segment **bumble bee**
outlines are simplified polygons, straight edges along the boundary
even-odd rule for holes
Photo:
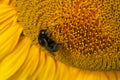
[[[45,47],[48,51],[55,52],[59,50],[59,47],[60,49],[63,45],[63,43],[56,43],[52,38],[51,40],[51,36],[48,36],[47,30],[43,29],[42,30],[41,29],[38,37],[38,41],[41,46]]]

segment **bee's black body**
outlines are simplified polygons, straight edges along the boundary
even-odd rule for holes
[[[64,44],[60,43],[56,43],[52,38],[51,40],[50,36],[48,36],[47,30],[40,30],[39,36],[38,39],[39,44],[44,47],[48,50],[54,52],[58,51],[58,48],[62,46]]]

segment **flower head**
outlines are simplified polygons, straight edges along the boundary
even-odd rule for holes
[[[119,64],[120,42],[120,20],[119,1],[115,0],[115,1],[104,0],[106,1],[94,0],[89,1],[81,0],[57,0],[47,0],[43,1],[35,0],[34,1],[28,0],[29,1],[23,0],[17,0],[16,5],[16,6],[18,13],[18,20],[21,25],[23,25],[24,29],[23,31],[24,35],[25,35],[31,38],[35,44],[38,44],[38,38],[40,30],[45,29],[47,30],[49,36],[57,43],[62,43],[64,44],[62,48],[55,53],[52,53],[56,59],[61,61],[72,66],[82,69],[110,71],[111,70],[120,70],[119,66],[116,66]]]
[[[76,80],[80,79],[85,80],[119,80],[120,78],[119,52],[120,54],[119,45],[120,38],[119,33],[120,29],[119,7],[119,0],[111,1],[102,1],[105,4],[112,3],[108,5],[104,5],[98,2],[92,2],[92,4],[85,1],[73,1],[68,0],[64,1],[60,0],[26,0],[28,1],[21,0],[17,0],[17,4],[15,7],[15,0],[1,0],[0,3],[0,80]],[[51,39],[55,41],[56,43],[64,41],[63,48],[52,54],[56,54],[51,57],[47,54],[51,54],[53,52],[50,52],[40,46],[37,46],[38,42],[38,34],[41,29],[47,29],[49,37],[51,34]],[[113,5],[117,7],[112,8],[113,12],[108,6]],[[86,41],[92,41],[93,39],[92,46]],[[95,51],[91,52],[90,46]],[[57,59],[65,63],[64,64],[56,60]],[[91,71],[93,70],[103,70],[105,71]],[[79,46],[83,43],[88,45]],[[98,3],[98,11],[96,5]],[[81,21],[81,23],[77,23],[77,21]],[[109,73],[104,70],[109,70]],[[35,11],[39,9],[41,11]],[[76,68],[70,66],[72,66],[78,67]],[[40,5],[35,5],[38,3]],[[81,7],[80,12],[79,7]],[[114,13],[114,17],[112,16]],[[90,40],[88,39],[90,36]],[[77,63],[80,62],[81,64]]]

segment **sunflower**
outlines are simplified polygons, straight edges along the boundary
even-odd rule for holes
[[[70,0],[34,0],[16,0],[18,1],[12,0],[0,0],[0,80],[120,80],[120,62],[119,58],[120,50],[120,35],[120,5],[119,7],[120,1],[118,0],[108,0],[99,8],[106,10],[102,12],[94,8],[97,4],[93,2],[92,7],[91,4],[92,3],[84,4],[85,1],[79,0],[81,4],[76,3],[77,0],[73,0],[77,5],[72,4]],[[38,38],[40,29],[45,29],[49,30],[48,33],[53,32],[51,37],[58,43],[63,41],[64,46],[54,52],[50,51],[43,46],[39,45]],[[94,43],[90,47],[91,44],[82,47],[81,41],[86,39],[77,39],[78,37],[82,38],[87,36],[84,35],[90,36],[96,34],[91,40],[95,37],[96,41],[98,40],[98,42]],[[85,34],[89,27],[86,29],[86,25],[95,26],[91,29],[93,34],[89,35]],[[98,15],[95,15],[97,11],[103,14],[99,17],[103,26],[108,26],[101,29],[98,19]],[[102,61],[107,60],[104,62],[110,61],[107,63],[102,63],[98,60],[101,54],[103,56],[104,52],[106,52]],[[110,2],[112,6],[114,14],[109,14],[111,9],[107,7],[111,5]],[[81,5],[82,11],[76,10],[73,8],[78,8],[79,5]],[[99,45],[99,41],[100,40],[96,38],[101,38],[103,42],[100,43],[102,45]],[[91,55],[94,61],[91,62],[89,54]],[[81,24],[77,23],[79,16]],[[82,64],[78,64],[79,60],[82,60]],[[41,11],[36,12],[32,9],[39,10]],[[39,6],[33,3],[38,3],[40,2]],[[94,66],[89,66],[90,62]],[[96,0],[100,6],[99,1],[101,0]],[[66,29],[63,27],[68,26]],[[70,3],[72,5],[66,5]],[[109,5],[103,5],[108,3]],[[65,6],[62,8],[59,6]],[[89,18],[88,16],[94,16]],[[38,27],[32,27],[34,26],[40,26]],[[75,26],[79,26],[79,28],[75,27]],[[96,26],[100,26],[97,29]],[[97,47],[93,46],[97,44]],[[97,57],[93,57],[93,56],[97,55]],[[59,2],[60,4],[55,5]],[[107,14],[104,12],[108,11]],[[44,7],[48,5],[51,6]],[[111,25],[114,26],[115,27],[111,27]],[[76,47],[80,45],[81,47]],[[80,19],[83,17],[83,20]],[[39,17],[39,19],[35,18]],[[74,29],[73,31],[73,27],[74,25]],[[84,36],[80,36],[80,34]],[[116,53],[115,55],[115,51],[117,51]],[[84,16],[82,15],[87,14]],[[81,14],[78,13],[81,12]],[[84,33],[79,32],[85,32]],[[98,32],[98,34],[95,33]],[[81,52],[81,54],[78,53]],[[90,0],[93,1],[95,0]],[[73,15],[76,14],[78,15]],[[83,42],[86,43],[88,42]],[[99,47],[99,52],[98,50]],[[103,66],[101,67],[98,66]]]

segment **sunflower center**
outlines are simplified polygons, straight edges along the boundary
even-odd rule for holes
[[[24,29],[23,34],[31,38],[33,41],[33,43],[38,44],[38,39],[39,31],[43,29],[46,29],[51,36],[50,37],[57,43],[64,43],[64,46],[56,53],[55,54],[55,58],[69,65],[79,68],[95,70],[120,70],[120,66],[116,66],[120,63],[120,4],[119,6],[120,2],[119,0],[104,0],[106,1],[100,0],[26,0],[17,0],[16,2],[16,6],[18,13],[18,22],[22,25],[23,25]]]

